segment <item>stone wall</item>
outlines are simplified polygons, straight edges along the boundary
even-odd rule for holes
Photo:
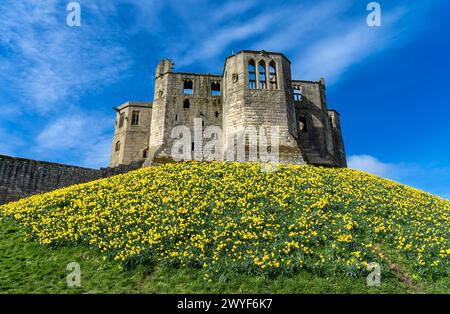
[[[142,162],[138,162],[127,166],[123,166],[112,168],[92,169],[60,164],[13,157],[0,155],[0,204],[3,204],[36,194],[46,192],[76,184],[84,183],[137,169],[141,167]]]
[[[158,66],[157,73],[155,80],[155,86],[152,117],[149,144],[149,164],[159,163],[165,161],[172,161],[171,152],[173,141],[171,134],[173,128],[180,125],[186,126],[190,129],[192,140],[194,133],[194,118],[201,118],[203,122],[203,130],[209,126],[216,126],[221,127],[222,123],[222,112],[221,95],[213,95],[212,90],[212,84],[217,85],[222,92],[222,76],[210,74],[182,73],[174,73],[169,70],[163,74],[158,74],[158,69],[163,68],[167,60],[163,60]],[[184,91],[184,82],[191,82],[192,86],[192,91]]]
[[[344,148],[342,139],[337,138],[342,135],[340,128],[339,117],[336,111],[327,109],[327,104],[325,94],[325,84],[324,80],[316,81],[292,80],[292,85],[301,90],[301,99],[294,102],[296,115],[295,120],[297,124],[304,123],[303,129],[298,128],[297,137],[306,159],[307,163],[319,165],[345,167],[346,165]],[[337,120],[331,124],[332,120]]]
[[[251,127],[255,130],[263,126],[269,139],[273,138],[270,133],[271,127],[279,127],[279,155],[281,163],[310,164],[339,167],[345,167],[346,163],[340,123],[332,122],[339,120],[339,116],[328,109],[324,79],[317,81],[293,80],[291,74],[291,63],[282,53],[244,50],[226,58],[222,75],[174,72],[172,60],[165,59],[160,62],[155,73],[155,85],[153,103],[145,106],[144,117],[141,125],[129,128],[129,118],[124,126],[118,129],[117,122],[113,141],[110,167],[142,160],[146,155],[145,166],[173,161],[171,154],[173,146],[172,132],[176,126],[185,127],[194,135],[194,118],[203,118],[203,130],[209,126],[221,126],[222,136],[222,159],[226,159],[226,150],[237,152],[237,138],[241,130]],[[119,117],[122,112],[127,118],[139,103],[129,102],[116,109]],[[190,152],[198,153],[201,148],[192,141]],[[252,63],[254,67],[254,79],[250,80],[249,67]],[[297,92],[301,89],[301,97],[294,96],[293,86]],[[212,93],[214,84],[214,92],[220,85],[220,93]],[[117,142],[121,144],[119,149],[115,150]],[[246,150],[251,146],[246,144]],[[202,154],[195,154],[198,158]]]
[[[224,93],[224,126],[223,130],[225,139],[236,137],[239,128],[253,127],[257,129],[264,126],[269,138],[273,137],[270,131],[272,127],[277,127],[279,132],[279,157],[281,163],[303,164],[304,160],[297,142],[292,134],[296,128],[294,123],[289,122],[294,119],[294,113],[291,94],[290,62],[282,55],[278,53],[266,53],[246,51],[227,58],[225,68],[227,74]],[[249,88],[249,73],[248,68],[250,63],[255,64],[255,81],[257,85],[253,88]],[[275,75],[275,85],[270,84],[270,76],[262,75],[262,71],[269,73],[269,64],[274,65]],[[261,76],[265,78],[265,84],[259,81]],[[227,142],[223,145],[232,145]]]
[[[121,164],[130,164],[139,160],[145,160],[146,156],[145,150],[148,150],[148,144],[150,135],[150,131],[152,112],[152,103],[146,102],[127,102],[116,109],[116,114],[115,131],[112,143],[110,164],[108,165],[111,167],[115,167]],[[139,119],[133,125],[132,121],[134,112],[138,113]],[[123,126],[120,125],[120,117],[123,113]]]

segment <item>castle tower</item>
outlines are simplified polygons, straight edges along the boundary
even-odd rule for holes
[[[148,166],[155,163],[160,163],[173,161],[171,154],[174,140],[171,138],[173,127],[180,126],[187,127],[191,133],[192,145],[191,149],[193,158],[193,150],[200,151],[202,147],[195,147],[193,138],[194,136],[194,120],[201,118],[203,131],[207,126],[221,126],[222,122],[221,87],[222,79],[221,75],[191,73],[182,72],[174,73],[172,60],[164,59],[158,64],[155,75],[155,86],[153,108],[149,144],[149,155],[143,166]]]
[[[242,51],[233,56],[228,57],[225,63],[224,75],[223,110],[223,136],[225,149],[231,150],[229,137],[237,137],[237,131],[250,127],[258,128],[263,125],[270,139],[271,127],[278,127],[279,133],[279,157],[281,163],[303,164],[304,162],[301,151],[294,136],[298,132],[295,120],[295,109],[293,104],[290,65],[290,61],[282,54],[262,51]],[[237,146],[236,142],[231,145]]]
[[[157,66],[155,74],[155,82],[152,118],[149,141],[149,154],[148,159],[150,163],[156,154],[169,157],[170,151],[164,150],[164,147],[170,137],[170,130],[167,121],[169,117],[170,110],[173,103],[173,94],[174,86],[173,78],[171,75],[173,67],[173,62],[169,59],[163,59]]]
[[[148,140],[150,133],[150,126],[152,114],[152,104],[148,102],[127,102],[115,109],[116,113],[115,130],[112,145],[110,162],[109,166],[113,167],[124,164],[129,164],[141,160],[146,160],[148,153]]]

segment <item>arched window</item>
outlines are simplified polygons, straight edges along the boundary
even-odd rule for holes
[[[189,109],[190,107],[190,103],[189,99],[185,99],[183,104],[183,108],[185,109]]]
[[[148,148],[144,150],[143,153],[143,158],[147,158],[148,156]]]
[[[190,95],[193,94],[193,84],[192,80],[185,80],[183,86],[183,93],[186,94]]]
[[[265,67],[266,65],[264,61],[260,61],[258,66],[259,74],[259,88],[261,89],[265,89],[267,88],[266,79],[266,69]]]
[[[251,89],[256,89],[256,69],[254,60],[250,60],[248,64],[248,88]]]
[[[121,144],[120,141],[117,141],[115,145],[115,150],[117,153],[120,149]]]
[[[293,89],[293,95],[294,101],[301,101],[302,97],[302,91],[300,86],[294,86]]]
[[[269,64],[269,75],[270,85],[271,89],[277,89],[277,82],[276,69],[276,65],[274,61],[271,61]]]
[[[140,112],[138,111],[132,111],[132,118],[131,125],[137,125],[139,124],[139,120]]]

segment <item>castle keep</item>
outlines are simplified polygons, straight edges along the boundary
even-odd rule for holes
[[[222,75],[173,72],[173,63],[169,60],[162,60],[157,67],[155,75],[154,102],[128,102],[115,109],[117,114],[109,168],[91,169],[0,155],[0,204],[63,187],[107,177],[137,169],[144,166],[173,160],[171,153],[175,139],[172,139],[172,130],[181,126],[194,134],[199,127],[204,133],[213,126],[220,129],[221,136],[217,136],[216,141],[221,143],[222,159],[229,160],[223,153],[237,150],[236,143],[227,139],[239,137],[239,130],[254,127],[258,129],[267,128],[267,139],[273,140],[272,129],[277,129],[278,154],[280,163],[309,164],[338,167],[346,167],[346,160],[338,112],[327,108],[324,80],[312,81],[292,80],[290,69],[290,61],[281,53],[258,51],[242,51],[226,59]],[[194,140],[187,150],[196,153],[202,149]],[[246,157],[249,148],[244,144]],[[200,125],[194,123],[200,119]]]
[[[324,80],[316,81],[295,80],[291,78],[291,63],[282,53],[244,50],[230,56],[225,61],[222,75],[173,72],[173,62],[167,59],[161,61],[157,67],[155,77],[154,102],[128,102],[115,109],[117,113],[111,154],[110,167],[131,164],[142,160],[146,166],[156,162],[172,161],[171,152],[174,141],[170,136],[174,126],[185,125],[194,135],[194,119],[202,118],[202,129],[211,126],[220,126],[222,131],[222,146],[224,152],[231,143],[225,139],[236,137],[236,130],[249,127],[267,127],[269,139],[272,126],[278,128],[279,158],[281,163],[310,164],[339,167],[346,167],[346,159],[338,111],[327,108]],[[192,151],[199,150],[192,142]]]

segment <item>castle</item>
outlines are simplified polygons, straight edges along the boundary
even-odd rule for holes
[[[308,164],[337,167],[346,167],[346,159],[338,111],[327,108],[324,79],[317,81],[293,80],[291,76],[291,63],[282,53],[274,52],[243,50],[228,57],[225,61],[223,75],[173,72],[173,62],[168,59],[162,60],[156,68],[154,96],[153,102],[127,102],[115,109],[117,113],[109,167],[130,164],[141,161],[147,166],[153,163],[171,161],[171,150],[174,143],[171,132],[174,127],[184,125],[194,133],[194,119],[201,119],[201,127],[220,126],[222,131],[221,138],[222,145],[225,150],[236,143],[225,140],[236,136],[238,128],[255,127],[267,127],[269,134],[272,127],[277,127],[279,159],[281,163]],[[192,143],[191,152],[201,149]]]
[[[75,184],[83,183],[127,172],[150,164],[174,161],[171,153],[174,146],[173,130],[180,126],[194,134],[194,139],[186,149],[193,155],[206,148],[196,144],[195,134],[198,127],[205,135],[210,127],[220,129],[221,135],[216,137],[216,141],[221,143],[222,153],[237,150],[238,141],[229,141],[230,138],[239,137],[239,129],[266,128],[271,142],[274,137],[272,130],[276,129],[276,146],[280,163],[308,164],[336,167],[346,167],[346,159],[341,131],[339,115],[336,111],[327,109],[324,79],[316,82],[291,79],[290,62],[282,53],[259,51],[241,51],[226,58],[223,75],[187,73],[173,73],[171,60],[162,60],[156,68],[154,102],[128,102],[115,109],[117,114],[109,168],[92,169],[0,155],[0,204]],[[251,152],[244,142],[244,156]]]

